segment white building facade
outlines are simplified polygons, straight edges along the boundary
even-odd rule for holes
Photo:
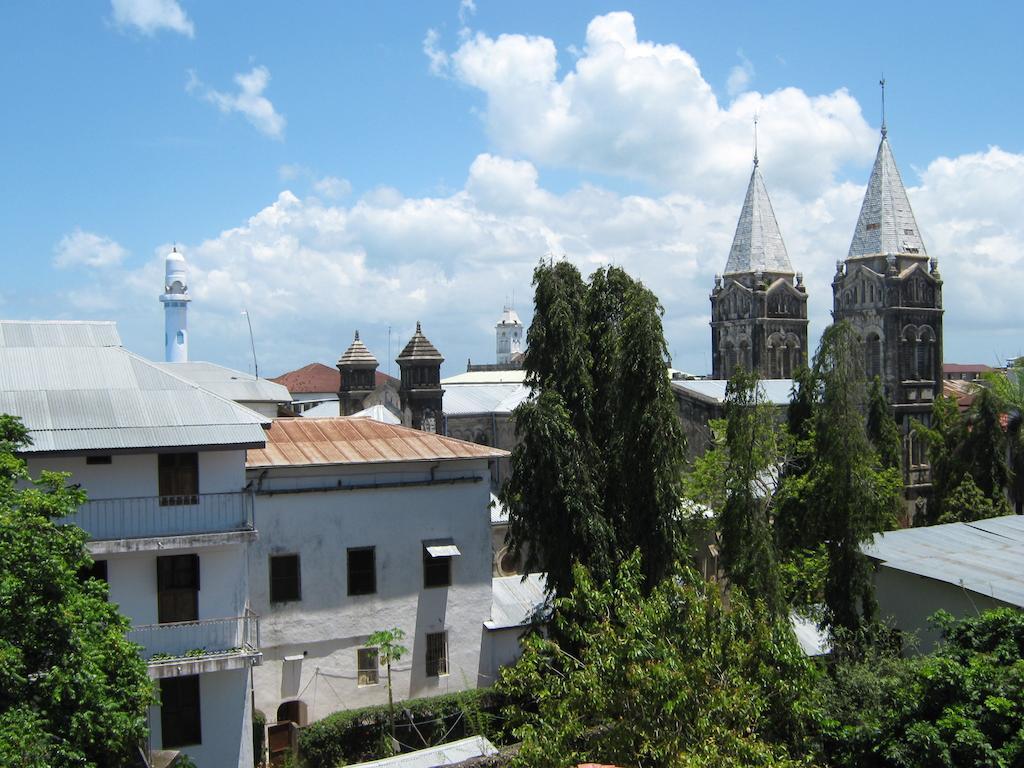
[[[187,753],[200,768],[253,765],[250,669],[260,663],[258,618],[248,604],[247,550],[256,537],[244,466],[246,449],[264,445],[263,417],[183,380],[122,349],[113,323],[0,323],[0,411],[21,417],[34,443],[23,452],[33,477],[46,469],[66,472],[88,493],[88,500],[70,521],[90,533],[89,550],[96,563],[95,575],[108,581],[109,598],[134,625],[128,638],[140,645],[160,702],[150,710],[150,751],[173,750]]]
[[[310,722],[338,710],[387,702],[386,674],[377,664],[376,650],[365,645],[376,630],[402,629],[407,653],[392,669],[395,699],[429,696],[490,684],[493,674],[483,626],[490,619],[492,598],[488,460],[504,455],[503,451],[367,419],[278,419],[268,433],[267,448],[249,451],[248,470],[260,539],[249,551],[251,607],[261,615],[263,665],[254,669],[256,705],[271,721]]]

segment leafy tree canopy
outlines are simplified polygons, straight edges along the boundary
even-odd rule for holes
[[[73,514],[84,500],[84,492],[65,484],[66,475],[45,471],[38,480],[30,480],[24,462],[14,452],[27,443],[27,432],[18,419],[0,415],[0,766],[123,766],[132,761],[145,737],[152,688],[137,647],[125,639],[129,623],[106,598],[106,584],[83,576],[93,563],[85,549],[86,534],[75,526],[54,524],[52,520]]]

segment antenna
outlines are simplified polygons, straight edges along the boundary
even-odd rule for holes
[[[253,332],[251,323],[251,319],[246,309],[242,309],[241,314],[246,317],[249,332],[254,368],[256,378],[259,378],[257,358],[255,349]]]
[[[392,366],[391,341],[392,330],[391,325],[387,325],[387,345],[388,375],[391,376],[392,372]]]
[[[753,120],[754,132],[754,153],[753,162],[755,167],[759,165],[758,150],[758,138],[757,131],[758,119],[758,115],[755,111]]]
[[[879,82],[881,89],[881,135],[883,139],[887,136],[886,112],[885,109],[885,91],[886,81],[883,73],[882,77]]]

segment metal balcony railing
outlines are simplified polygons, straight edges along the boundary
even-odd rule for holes
[[[242,492],[178,496],[161,496],[88,500],[77,513],[57,522],[72,523],[87,531],[93,540],[127,539],[251,530],[253,526],[250,496]]]
[[[144,647],[141,654],[146,660],[153,662],[183,658],[196,658],[224,654],[253,654],[259,652],[259,616],[248,610],[243,616],[139,626],[131,628],[127,636],[129,640]]]

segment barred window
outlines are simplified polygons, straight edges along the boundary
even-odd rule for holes
[[[379,681],[379,663],[378,650],[375,646],[368,648],[361,648],[357,650],[357,686],[368,686],[377,685]]]
[[[448,675],[448,656],[447,631],[437,633],[427,633],[426,638],[426,677],[432,677]]]

